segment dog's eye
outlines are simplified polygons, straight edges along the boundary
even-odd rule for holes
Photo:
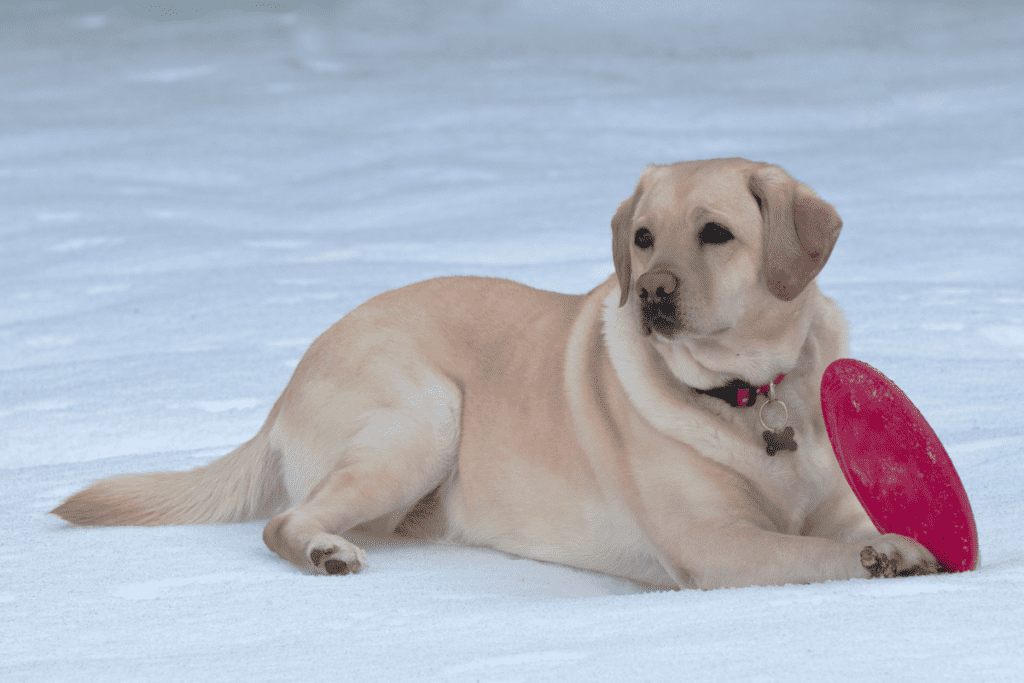
[[[641,249],[647,249],[653,247],[654,243],[654,237],[648,228],[641,228],[635,233],[634,240],[635,245]]]
[[[701,230],[698,235],[698,240],[701,245],[710,244],[721,244],[734,239],[734,235],[726,228],[716,223],[708,223]]]

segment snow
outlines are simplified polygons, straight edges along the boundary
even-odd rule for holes
[[[210,3],[184,22],[158,2],[114,10],[95,3],[0,5],[0,557],[0,680],[129,680],[851,680],[874,678],[1017,680],[1024,678],[1024,453],[1021,412],[1024,346],[1024,15],[1015,2],[626,2],[354,0],[334,8],[278,3]],[[622,580],[471,548],[365,539],[371,567],[357,577],[315,577],[295,571],[263,546],[260,523],[200,527],[79,529],[44,513],[87,482],[117,473],[192,468],[226,452],[256,432],[307,344],[342,314],[383,290],[441,274],[491,274],[558,291],[585,292],[612,272],[608,221],[646,163],[732,155],[779,163],[838,207],[846,228],[819,283],[847,311],[854,355],[883,370],[912,397],[946,445],[970,496],[979,530],[983,566],[970,574],[702,592],[653,592]]]

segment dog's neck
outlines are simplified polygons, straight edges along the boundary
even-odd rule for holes
[[[705,411],[685,409],[686,405],[702,399],[668,365],[663,357],[652,349],[649,338],[639,333],[637,322],[627,309],[618,307],[619,293],[615,288],[603,303],[602,319],[603,325],[602,335],[609,361],[622,389],[635,410],[658,431],[688,444],[710,457],[723,451],[723,444],[732,444],[725,448],[726,452],[739,452],[749,445],[747,430],[707,430]],[[703,388],[710,389],[717,385],[708,382]]]

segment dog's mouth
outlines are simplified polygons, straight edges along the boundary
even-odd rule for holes
[[[712,341],[731,330],[731,326],[727,325],[714,330],[704,331],[690,322],[685,314],[681,314],[677,306],[669,302],[650,305],[641,304],[641,328],[644,336],[650,336],[655,332],[668,340],[672,340],[682,335],[699,340]]]
[[[646,316],[642,324],[642,329],[645,336],[649,336],[656,332],[665,337],[673,337],[678,331],[675,324],[670,319],[661,318],[647,319]]]
[[[654,331],[666,337],[671,337],[683,330],[679,320],[678,309],[674,300],[646,301],[641,297],[641,307],[642,329],[645,336],[650,336]]]

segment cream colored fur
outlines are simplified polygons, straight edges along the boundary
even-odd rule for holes
[[[539,291],[505,280],[463,277],[431,280],[376,296],[338,322],[312,344],[258,435],[225,458],[191,472],[132,475],[104,480],[69,498],[53,512],[78,525],[179,524],[238,521],[272,515],[263,539],[282,558],[312,572],[340,574],[362,570],[367,555],[342,535],[357,527],[483,546],[663,586],[711,588],[935,572],[938,566],[927,550],[905,536],[878,536],[838,469],[823,426],[818,387],[827,363],[846,354],[845,322],[837,306],[819,291],[813,278],[825,263],[842,225],[834,209],[779,168],[734,158],[649,167],[612,222],[616,275],[582,297]],[[787,404],[799,448],[767,456],[755,408],[737,408],[698,392],[739,379],[759,386],[782,373],[777,397]],[[641,276],[669,272],[677,283],[670,322],[651,327],[639,292]],[[728,241],[704,242],[702,230],[711,223],[729,229]],[[636,236],[649,230],[653,247]]]

